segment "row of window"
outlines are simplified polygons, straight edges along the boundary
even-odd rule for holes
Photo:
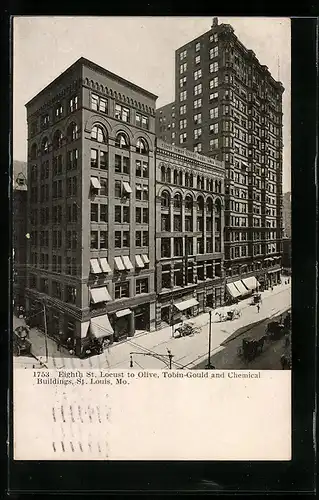
[[[91,94],[91,109],[107,114],[109,113],[108,99],[107,99],[96,94]],[[130,123],[130,108],[119,104],[115,104],[114,115],[115,118],[127,123]],[[145,115],[135,111],[135,125],[145,129],[149,129],[149,118]]]
[[[185,244],[185,249],[183,244],[184,238],[179,237],[169,238],[161,238],[161,258],[165,258],[178,257],[182,256],[186,253],[188,255],[203,254],[207,253],[220,252],[221,250],[221,241],[219,237],[206,237],[206,239],[200,237],[196,238],[195,252],[194,249],[193,237],[187,237]]]
[[[218,45],[216,45],[209,50],[209,58],[212,59],[218,57]],[[186,72],[187,70],[187,62],[182,62],[184,63],[180,64],[180,74],[182,74]],[[194,60],[195,65],[196,65],[200,64],[201,60],[201,56],[200,54],[196,54]],[[185,56],[185,57],[180,58],[180,61],[183,61],[187,56],[187,52]],[[186,52],[184,51],[179,54],[183,54]]]
[[[171,229],[171,218],[169,214],[165,214],[161,213],[161,232],[168,232],[177,231],[181,232],[183,227],[182,222],[182,218],[181,214],[173,216],[173,226]],[[186,215],[184,219],[184,227],[186,232],[203,231],[204,229],[204,216],[197,217],[196,222],[196,226],[194,227],[193,219],[193,215]],[[206,220],[206,231],[210,232],[214,230],[213,229],[212,212],[208,212]],[[215,231],[219,233],[221,225],[220,219],[216,217],[215,222]]]
[[[107,231],[91,231],[90,238],[90,247],[92,250],[105,249],[108,247],[108,236]],[[114,248],[130,248],[130,231],[114,231]],[[137,230],[135,233],[135,247],[149,247],[149,231],[141,231]]]
[[[161,168],[161,182],[165,182],[177,185],[191,188],[195,188],[212,192],[218,193],[222,193],[222,181],[198,175],[197,176],[190,173],[171,169],[162,165]]]

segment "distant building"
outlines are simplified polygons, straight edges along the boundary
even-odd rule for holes
[[[284,236],[285,238],[289,238],[291,239],[291,203],[292,198],[291,197],[291,192],[285,192],[283,196],[283,220]]]
[[[282,97],[284,90],[282,83],[274,79],[266,66],[259,62],[254,52],[246,48],[237,37],[231,25],[218,23],[218,19],[214,17],[211,29],[177,49],[175,53],[175,109],[172,117],[173,102],[156,110],[157,136],[181,148],[200,153],[224,162],[225,166],[225,262],[227,281],[233,282],[247,276],[256,276],[265,287],[278,283],[280,278],[282,247],[282,155],[283,148],[282,133]]]
[[[13,161],[12,180],[13,193],[12,200],[12,225],[13,247],[13,294],[14,308],[22,307],[25,308],[26,265],[27,259],[27,246],[28,242],[27,235],[27,163],[22,161]]]
[[[287,238],[283,238],[283,252],[282,265],[285,270],[291,270],[292,264],[292,255],[291,238],[285,237]]]
[[[192,316],[204,312],[205,306],[218,307],[224,303],[225,288],[224,259],[224,165],[218,161],[157,140],[156,155],[156,262],[157,292],[156,325],[158,329],[166,324],[171,324],[183,316]]]

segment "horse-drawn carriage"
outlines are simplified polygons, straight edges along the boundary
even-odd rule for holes
[[[266,335],[268,336],[270,340],[278,340],[284,336],[288,331],[288,327],[283,323],[279,321],[273,321],[268,323],[266,331]]]
[[[29,328],[26,326],[19,326],[14,330],[13,335],[13,346],[14,350],[18,356],[23,355],[27,355],[31,353],[31,343],[29,339]]]
[[[261,303],[261,294],[259,293],[254,293],[252,297],[252,301],[251,304],[254,305]]]
[[[262,353],[265,340],[265,339],[264,335],[263,337],[257,340],[250,337],[245,337],[242,342],[242,346],[238,348],[238,355],[248,361],[251,361],[260,354]]]
[[[236,309],[232,309],[225,312],[216,312],[216,316],[217,314],[219,317],[219,321],[226,321],[230,320],[230,321],[238,318],[241,316],[241,312],[239,309],[235,308]]]

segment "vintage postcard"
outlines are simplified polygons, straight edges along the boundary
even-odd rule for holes
[[[291,460],[291,195],[290,172],[290,19],[265,17],[16,17],[13,22],[13,162],[12,177],[13,217],[13,433],[14,460]]]

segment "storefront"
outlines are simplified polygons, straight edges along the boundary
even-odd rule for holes
[[[220,307],[223,305],[223,289],[222,287],[218,287],[216,288],[215,289],[215,308]],[[208,303],[207,304],[208,306]]]
[[[200,314],[204,312],[205,306],[205,292],[203,291],[204,292],[199,292],[197,293],[197,297],[198,305],[197,314]]]
[[[135,332],[134,323],[134,315],[132,314],[132,310],[127,308],[122,310],[118,311],[112,315],[111,323],[114,331],[114,340],[117,341],[125,339],[129,336],[133,336]]]

